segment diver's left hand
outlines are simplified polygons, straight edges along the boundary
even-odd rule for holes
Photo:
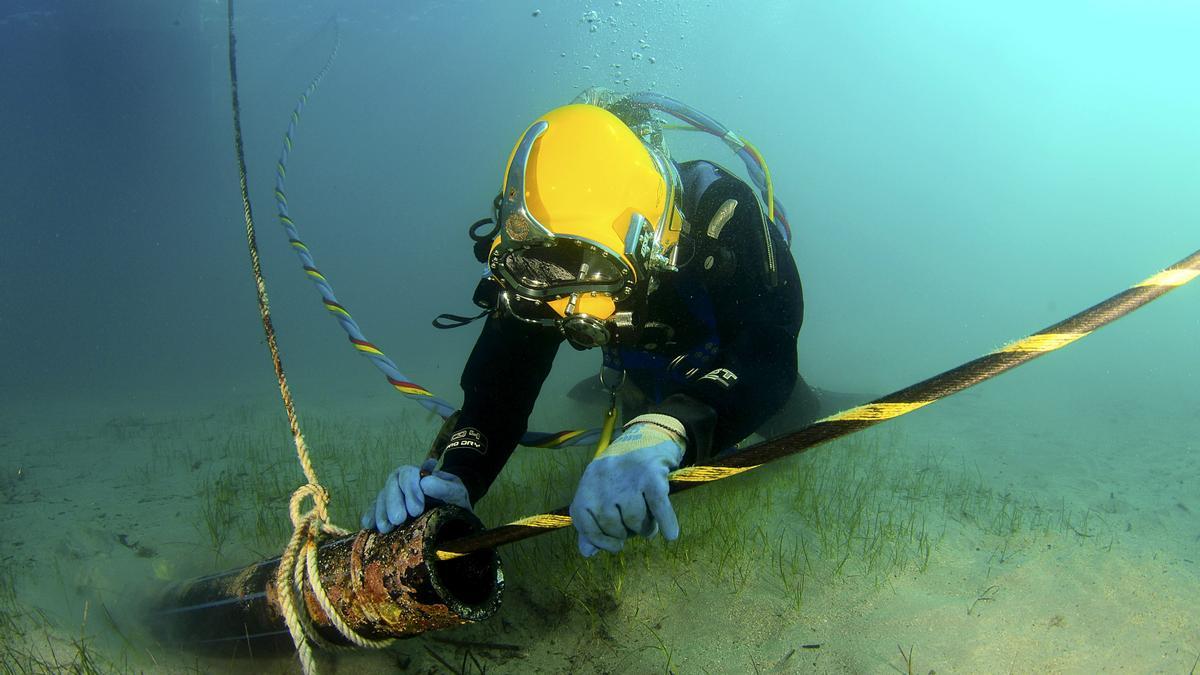
[[[633,419],[620,437],[586,467],[568,512],[579,535],[578,546],[582,555],[589,557],[601,549],[614,553],[621,550],[626,539],[631,535],[653,537],[660,528],[666,540],[673,541],[679,536],[679,524],[668,497],[669,489],[668,474],[681,463],[686,441],[683,426],[678,420],[661,415],[648,415]]]

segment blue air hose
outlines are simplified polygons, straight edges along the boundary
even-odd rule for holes
[[[339,323],[353,346],[384,374],[388,382],[403,395],[444,419],[455,412],[456,407],[402,373],[391,359],[367,339],[345,305],[338,301],[330,282],[318,269],[309,248],[300,238],[296,225],[289,212],[285,187],[287,165],[302,111],[336,58],[340,45],[340,30],[335,45],[325,64],[299,98],[292,112],[276,167],[274,195],[279,220],[286,232],[290,244],[297,255],[306,274],[320,293],[324,306]],[[551,432],[527,432],[519,442],[528,447],[558,447],[594,444],[600,436],[601,429]]]
[[[768,179],[765,161],[750,145],[727,127],[704,113],[680,101],[658,93],[646,91],[632,94],[627,98],[631,102],[653,108],[669,114],[700,130],[710,133],[727,143],[733,151],[745,164],[749,176],[758,189],[769,209],[774,213],[773,224],[779,231],[785,242],[791,243],[791,230],[784,207],[772,194],[773,190]]]

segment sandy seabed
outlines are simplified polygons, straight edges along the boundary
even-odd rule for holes
[[[700,673],[999,673],[1196,672],[1200,649],[1200,468],[1195,412],[1157,417],[1129,406],[1062,408],[1002,406],[987,394],[966,393],[849,440],[674,498],[684,534],[676,544],[637,542],[623,555],[580,560],[568,531],[502,549],[507,579],[504,605],[496,616],[481,624],[397,642],[386,651],[321,655],[323,672]],[[202,656],[156,642],[145,604],[163,584],[275,555],[287,532],[286,496],[300,479],[279,414],[266,404],[172,414],[90,415],[85,411],[8,420],[0,432],[0,499],[8,525],[0,539],[3,672],[299,672],[292,656],[241,658]],[[393,398],[372,397],[353,404],[317,406],[308,432],[335,497],[333,518],[352,526],[389,466],[420,456],[436,421],[399,409]],[[522,450],[479,510],[489,525],[563,504],[587,451]],[[846,508],[870,511],[861,531],[812,522],[817,516],[846,518]],[[264,492],[267,515],[258,514],[249,492]],[[219,540],[205,523],[206,512],[225,527]],[[824,482],[797,489],[795,483],[818,474]],[[887,513],[902,515],[908,527],[885,523]]]

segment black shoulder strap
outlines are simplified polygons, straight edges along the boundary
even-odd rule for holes
[[[485,310],[474,316],[466,316],[444,313],[437,316],[432,322],[433,327],[440,329],[449,329],[461,327],[469,324],[485,316],[489,310]]]

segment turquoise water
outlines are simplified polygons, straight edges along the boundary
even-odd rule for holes
[[[305,110],[288,171],[289,204],[304,239],[365,332],[415,380],[451,400],[477,329],[437,332],[428,323],[439,312],[467,313],[477,273],[464,228],[487,214],[512,142],[531,119],[589,86],[658,91],[692,104],[751,139],[765,156],[791,220],[808,309],[799,352],[805,378],[826,389],[884,394],[961,363],[1100,301],[1197,249],[1200,91],[1194,85],[1200,10],[1186,2],[943,3],[625,2],[243,3],[238,8],[240,94],[250,185],[277,331],[301,415],[327,426],[330,445],[377,448],[361,462],[317,454],[340,478],[334,519],[351,525],[389,467],[421,454],[433,424],[393,392],[325,314],[272,217],[273,168],[292,106],[333,47],[335,9],[342,39],[338,59]],[[283,528],[294,471],[248,273],[231,135],[224,5],[212,2],[8,2],[0,10],[0,354],[0,507],[12,524],[0,541],[17,653],[79,663],[70,643],[84,635],[108,670],[228,669],[226,662],[193,661],[143,635],[134,589],[248,562],[281,547],[238,537],[214,552],[198,515],[218,486],[241,514],[249,475],[280,475],[270,492]],[[1200,651],[1196,602],[1200,569],[1198,297],[1194,283],[1070,347],[888,426],[870,447],[897,460],[891,472],[942,476],[942,488],[907,501],[937,539],[927,563],[871,569],[860,546],[853,576],[811,570],[810,600],[795,608],[749,553],[740,585],[720,569],[721,546],[698,543],[692,564],[657,543],[631,554],[630,586],[614,593],[612,568],[575,568],[567,533],[542,554],[607,591],[550,593],[515,553],[506,610],[468,639],[521,645],[520,661],[491,654],[490,671],[883,672],[904,667],[895,644],[915,645],[915,667],[948,672],[1188,672]],[[793,463],[747,485],[742,550],[754,550],[752,521],[790,541],[813,540],[815,526],[762,495],[794,489],[779,477],[824,466]],[[567,403],[560,394],[596,367],[596,355],[563,352],[534,420],[539,429],[595,424],[600,412]],[[514,465],[514,486],[552,480],[543,502],[483,505],[491,524],[563,503],[580,468],[577,456],[553,470]],[[1001,507],[974,501],[972,519],[935,507],[935,493],[1010,494],[1026,514],[1044,514],[1003,535],[992,524]],[[443,668],[423,647],[463,660],[461,645],[407,642],[385,658],[345,661],[368,669]],[[701,490],[679,505],[685,534],[714,543]],[[673,152],[737,165],[721,144],[677,133]],[[697,592],[709,574],[742,590],[714,598]],[[265,442],[277,453],[252,465],[236,449]],[[555,625],[530,626],[565,597]],[[996,597],[965,610],[992,585]],[[666,570],[692,570],[674,586]]]

